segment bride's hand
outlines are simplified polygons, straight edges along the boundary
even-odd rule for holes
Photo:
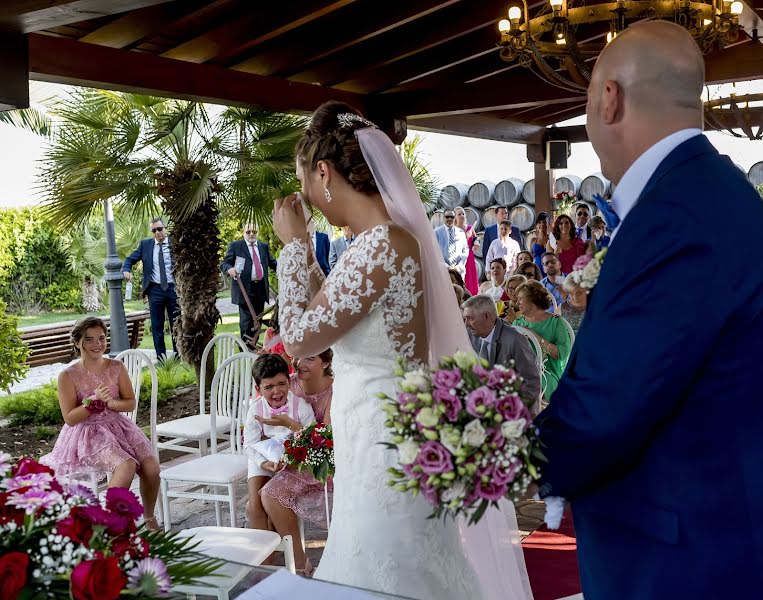
[[[295,239],[303,240],[307,239],[307,229],[304,215],[302,207],[302,199],[296,194],[292,194],[283,199],[276,199],[274,202],[273,219],[273,229],[283,244],[289,243]]]

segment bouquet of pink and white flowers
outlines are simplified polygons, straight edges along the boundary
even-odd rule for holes
[[[577,259],[573,265],[573,270],[565,279],[563,286],[567,291],[571,291],[576,287],[580,287],[588,291],[594,288],[598,281],[602,266],[608,249],[606,247],[594,254],[587,253]]]
[[[467,515],[471,524],[476,523],[491,504],[495,505],[503,496],[516,501],[524,495],[532,481],[539,477],[538,465],[545,459],[539,449],[528,406],[520,395],[522,379],[513,369],[498,365],[488,370],[486,362],[472,354],[458,353],[452,357],[444,357],[434,371],[416,370],[406,372],[402,364],[397,371],[400,391],[395,399],[384,395],[390,441],[386,445],[398,452],[400,467],[390,469],[390,486],[399,491],[423,496],[434,508],[431,517]]]
[[[49,598],[73,600],[115,600],[119,597],[154,598],[168,595],[173,585],[190,584],[213,574],[224,563],[195,553],[193,538],[179,538],[177,533],[151,532],[137,525],[144,510],[134,493],[124,488],[108,488],[103,505],[89,488],[75,483],[65,488],[56,480],[54,471],[30,458],[24,458],[13,465],[8,454],[0,453],[0,600]]]

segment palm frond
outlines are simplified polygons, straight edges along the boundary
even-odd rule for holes
[[[42,137],[50,138],[53,133],[53,123],[49,116],[44,112],[35,108],[31,107],[26,109],[16,110],[4,112],[0,112],[0,121],[16,127],[28,130]]]

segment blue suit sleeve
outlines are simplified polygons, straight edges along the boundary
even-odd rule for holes
[[[270,252],[269,245],[265,244],[266,249],[267,253],[267,260],[269,268],[274,271],[277,269],[277,262]]]
[[[618,255],[617,272],[603,289],[596,289],[595,311],[586,316],[566,371],[547,408],[536,420],[549,463],[542,466],[541,494],[574,498],[617,476],[637,461],[652,436],[670,417],[703,366],[703,359],[720,334],[725,315],[710,293],[687,302],[681,289],[701,289],[707,282],[721,280],[714,270],[710,248],[686,224],[680,228],[672,221],[663,227],[656,226],[638,252]]]
[[[124,259],[122,266],[122,272],[130,272],[133,265],[137,262],[142,259],[142,242],[139,242],[138,247],[129,255]]]

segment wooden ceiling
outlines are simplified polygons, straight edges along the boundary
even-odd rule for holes
[[[330,97],[350,102],[374,118],[407,117],[410,127],[499,140],[533,143],[540,141],[546,126],[584,113],[585,97],[550,86],[525,68],[501,62],[497,50],[497,21],[505,15],[510,0],[288,0],[281,2],[254,0],[4,0],[0,9],[0,31],[28,34],[30,78],[39,80],[122,89],[229,104],[256,105],[275,110],[309,112]],[[743,80],[763,76],[763,47],[743,37],[738,45],[707,56],[708,82]],[[763,0],[748,0],[749,15],[761,15]],[[590,38],[602,37],[607,31],[585,31]],[[545,4],[535,1],[530,10],[540,10]]]

